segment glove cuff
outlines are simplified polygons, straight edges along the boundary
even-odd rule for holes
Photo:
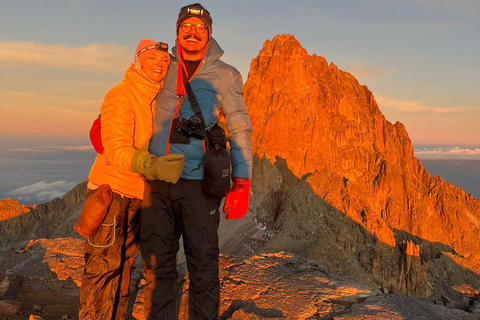
[[[233,185],[231,191],[236,192],[238,192],[246,188],[247,189],[249,189],[250,185],[250,179],[246,178],[232,177]]]
[[[134,154],[132,158],[131,165],[131,171],[143,175],[145,175],[145,162],[146,158],[151,154],[147,151],[141,150],[137,150]]]

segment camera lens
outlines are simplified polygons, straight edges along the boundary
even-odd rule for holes
[[[200,126],[201,125],[201,121],[198,117],[192,116],[189,120],[189,122],[191,126],[191,127],[196,128]]]

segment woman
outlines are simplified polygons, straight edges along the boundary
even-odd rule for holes
[[[158,158],[148,153],[148,144],[153,132],[153,111],[155,107],[155,97],[164,84],[162,82],[170,62],[167,44],[148,40],[141,40],[136,50],[135,60],[127,70],[124,79],[107,93],[101,108],[101,144],[95,148],[99,152],[90,171],[87,193],[87,200],[94,195],[106,194],[111,195],[111,203],[106,203],[107,213],[100,226],[93,236],[87,237],[85,245],[85,264],[80,292],[80,302],[79,319],[124,319],[127,308],[131,266],[134,261],[138,247],[139,213],[144,191],[145,178],[150,180],[159,179],[172,183],[177,182],[183,169],[184,159],[182,155],[169,155]],[[90,206],[88,200],[83,211],[92,214],[98,213],[98,207]]]

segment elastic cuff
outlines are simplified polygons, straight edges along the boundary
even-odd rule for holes
[[[131,171],[139,174],[144,175],[145,171],[144,163],[146,158],[151,154],[147,151],[139,150],[133,155],[131,165]]]

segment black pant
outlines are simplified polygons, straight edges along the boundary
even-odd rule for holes
[[[190,319],[217,319],[220,290],[219,286],[218,239],[219,211],[220,199],[211,198],[205,195],[202,190],[202,181],[180,179],[176,184],[167,183],[162,181],[148,181],[141,213],[141,250],[144,261],[146,282],[144,308],[145,319],[168,320],[177,319],[177,284],[176,255],[178,251],[180,234],[183,238],[184,248],[190,281],[189,294],[189,303]]]

